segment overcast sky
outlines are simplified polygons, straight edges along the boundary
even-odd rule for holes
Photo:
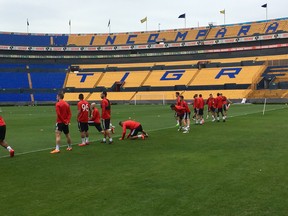
[[[0,31],[19,32],[27,32],[26,20],[29,19],[29,31],[32,33],[69,33],[69,21],[71,18],[71,25],[72,33],[106,33],[109,31],[107,26],[110,18],[111,22],[111,32],[123,32],[144,31],[146,27],[145,23],[141,25],[140,20],[147,16],[148,18],[148,30],[158,30],[160,23],[160,29],[175,29],[184,27],[184,20],[177,17],[181,14],[186,13],[186,19],[187,27],[192,27],[205,26],[210,22],[220,25],[224,23],[223,16],[219,11],[225,9],[226,11],[226,24],[231,23],[247,22],[258,20],[264,20],[266,16],[266,9],[260,6],[266,3],[268,4],[268,19],[288,17],[288,0],[206,0],[104,0],[0,0]]]

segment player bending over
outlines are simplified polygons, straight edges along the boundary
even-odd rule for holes
[[[130,133],[128,134],[127,138],[134,139],[142,138],[144,141],[145,137],[148,137],[148,134],[143,130],[142,125],[138,122],[132,120],[128,120],[126,121],[120,121],[119,124],[122,128],[123,129],[122,136],[119,140],[124,140],[125,138],[126,133],[126,129],[130,129]],[[138,133],[141,132],[141,133],[139,136]]]
[[[6,130],[6,124],[2,116],[0,116],[0,145],[7,149],[9,151],[10,155],[10,157],[13,157],[14,155],[14,151],[8,144],[5,140]]]

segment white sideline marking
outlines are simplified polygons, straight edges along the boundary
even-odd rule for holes
[[[52,147],[48,148],[40,149],[37,150],[29,151],[15,154],[15,156],[22,155],[30,154],[45,151],[51,150],[54,148]],[[231,118],[242,116],[250,115],[251,114],[262,113],[262,111],[254,111],[256,112],[246,113],[242,113],[238,115],[230,116],[228,116],[228,119]],[[171,127],[160,128],[148,131],[148,132],[152,132],[157,131],[168,129],[175,128],[175,126],[169,126]],[[280,108],[276,108],[268,110],[265,111],[267,112],[283,109],[286,107],[282,107]],[[0,158],[5,158],[10,157],[9,154],[8,155],[2,156]],[[61,145],[60,148],[67,147],[67,144],[63,145]],[[117,135],[119,136],[115,136],[112,138],[117,138],[122,136]],[[90,142],[96,142],[101,140],[94,140]],[[75,143],[71,146],[79,145]]]

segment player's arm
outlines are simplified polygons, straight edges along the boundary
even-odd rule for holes
[[[126,131],[126,125],[124,124],[123,123],[122,136],[120,139],[120,140],[124,140],[125,139]]]
[[[68,122],[64,123],[67,124],[69,124],[72,116],[71,110],[69,104],[68,106]]]
[[[96,114],[94,110],[93,111],[91,117],[89,118],[89,121],[94,121],[96,119]],[[91,111],[90,111],[91,112]],[[90,115],[89,116],[90,116]]]
[[[57,104],[56,107],[56,112],[57,116],[61,122],[64,122],[63,116],[61,115],[60,108]]]
[[[78,104],[78,108],[77,117],[77,121],[78,121],[81,111],[81,106],[82,105]]]
[[[102,112],[102,116],[105,115],[106,108],[106,104],[105,101],[102,101],[101,106]]]

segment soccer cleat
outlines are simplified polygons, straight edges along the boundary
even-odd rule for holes
[[[80,144],[77,145],[81,147],[88,145],[85,143],[82,143]]]
[[[66,150],[68,151],[72,151],[72,147],[67,147]]]
[[[105,143],[107,142],[102,140],[100,143]]]
[[[113,144],[113,141],[109,141],[108,145],[109,144]]]
[[[179,125],[179,123],[177,123],[176,126],[177,128]]]
[[[148,134],[147,132],[144,136],[147,138],[148,138]]]
[[[49,153],[53,154],[60,153],[60,150],[54,149],[54,150]]]
[[[14,150],[12,149],[8,152],[10,153],[10,157],[14,157]]]
[[[143,139],[145,139],[145,135],[143,134],[141,134],[141,139],[145,140]]]
[[[186,130],[182,132],[185,134],[190,132],[188,131],[190,130]]]
[[[227,120],[223,119],[223,123],[224,122]]]
[[[112,134],[116,133],[115,132],[115,126],[112,126],[111,129]]]
[[[89,142],[84,143],[87,145],[88,145],[91,143]]]

